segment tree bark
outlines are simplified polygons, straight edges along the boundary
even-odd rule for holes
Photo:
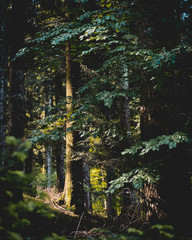
[[[52,147],[49,142],[47,146],[45,146],[46,165],[46,169],[47,183],[47,188],[50,188],[51,186],[51,176],[52,160]],[[45,117],[46,117],[50,116],[51,112],[50,111],[52,110],[50,110],[52,106],[52,102],[51,89],[51,85],[47,86],[49,87],[44,87],[46,88],[45,93]]]
[[[73,142],[73,138],[72,123],[70,117],[72,110],[73,104],[72,106],[73,94],[72,84],[71,69],[71,61],[70,44],[68,41],[66,44],[66,97],[67,101],[66,108],[67,115],[66,124],[66,168],[65,179],[64,194],[63,192],[64,197],[64,201],[66,206],[69,207],[71,206],[72,190],[72,175],[71,164],[72,158]],[[69,15],[67,11],[66,13],[66,17],[69,18]],[[66,4],[66,10],[68,10],[67,5],[67,1]]]
[[[167,155],[165,160],[167,164],[165,165],[163,170],[161,173],[161,178],[159,190],[161,198],[165,201],[164,210],[167,215],[166,220],[168,224],[172,224],[181,235],[189,234],[191,227],[191,219],[192,209],[191,205],[192,199],[192,194],[190,180],[188,172],[190,168],[191,157],[190,160],[187,151],[187,147],[185,144],[181,144],[175,149],[173,149],[169,155]]]
[[[77,214],[81,214],[87,210],[85,210],[84,201],[85,201],[84,197],[83,178],[84,178],[83,171],[83,164],[84,158],[81,154],[83,150],[79,143],[81,139],[78,131],[74,130],[74,160],[72,163],[72,182],[73,186],[72,197],[72,203],[75,204],[76,212]],[[80,84],[81,81],[80,64],[79,62],[74,62],[73,60],[71,71],[72,69],[71,75],[72,73],[72,82],[73,88],[74,94],[73,92],[74,99],[77,99],[78,97],[76,93]]]
[[[129,98],[127,95],[124,100],[124,104],[123,104],[124,106],[122,120],[123,123],[122,124],[124,129],[125,129],[127,137],[128,136],[131,134],[130,119],[130,109]],[[123,78],[124,76],[124,81],[122,83],[122,89],[124,89],[128,91],[129,89],[129,70],[127,65],[125,65],[124,68],[124,73]]]
[[[83,181],[83,172],[82,159],[72,160],[72,185],[73,183],[72,192],[72,200],[71,205],[75,204],[75,213],[78,214],[83,214],[81,213],[85,212],[84,203],[84,198]]]
[[[77,89],[78,83],[80,80],[80,64],[78,63],[72,62],[71,53],[71,49],[70,44],[68,41],[66,44],[66,93],[67,103],[66,108],[67,112],[66,129],[66,173],[65,177],[64,198],[65,204],[68,206],[74,204],[76,209],[75,210],[76,213],[79,214],[83,213],[85,211],[84,204],[83,178],[83,166],[81,157],[72,161],[72,153],[78,151],[78,146],[79,136],[78,132],[73,132],[71,129],[73,126],[71,122],[70,116],[72,112],[73,106],[72,102]],[[74,2],[66,0],[65,4],[65,8],[66,12],[65,11],[66,21],[70,21],[71,17],[69,14],[69,8],[74,10]]]
[[[6,93],[7,87],[7,70],[8,66],[7,65],[8,61],[7,46],[7,0],[1,0],[0,3],[0,54],[0,104],[0,167],[4,167],[5,165],[5,148],[6,128],[6,107],[7,91]]]
[[[59,192],[62,192],[64,189],[65,178],[65,174],[64,157],[64,142],[63,138],[60,138],[56,143],[55,149],[56,151],[56,163],[57,179],[57,188]]]
[[[64,157],[64,140],[62,136],[56,143],[55,149],[56,151],[56,162],[57,180],[57,188],[59,192],[62,192],[64,190],[65,174]],[[57,74],[55,80],[55,92],[56,104],[59,104],[61,101],[63,95],[62,82],[63,74]]]
[[[92,207],[91,192],[90,174],[90,169],[88,164],[86,163],[84,163],[83,168],[83,174],[84,182],[86,186],[86,190],[84,191],[85,207],[88,211],[92,212]]]
[[[33,167],[33,156],[34,158],[33,148],[31,148],[28,152],[27,157],[25,161],[24,167],[24,171],[27,175],[28,174],[32,173]]]
[[[25,94],[26,98],[26,110],[28,114],[28,118],[26,119],[26,123],[27,131],[32,131],[31,123],[34,121],[34,110],[33,112],[34,106],[34,101],[32,91],[34,90],[30,89],[27,89]],[[32,173],[33,167],[33,159],[34,155],[33,151],[33,147],[28,151],[27,158],[25,160],[24,167],[24,171],[27,175],[28,174]]]
[[[46,168],[47,184],[47,188],[51,188],[51,173],[52,165],[51,167],[52,163],[52,146],[50,145],[49,144],[46,148]]]
[[[13,61],[13,59],[18,51],[24,46],[24,42],[25,20],[25,7],[26,1],[24,0],[18,1],[14,0],[12,1],[11,22],[11,29],[10,50],[10,54],[11,60],[9,72],[10,90],[10,116],[9,135],[13,136],[17,138],[23,138],[24,136],[25,117],[24,94],[24,64],[22,59],[18,58]]]
[[[108,218],[113,217],[115,217],[116,216],[116,212],[113,206],[112,195],[111,193],[108,193],[107,198],[107,214]],[[110,181],[114,180],[114,172],[111,166],[110,168],[109,165],[106,170],[106,177],[107,189],[109,189],[110,185]]]

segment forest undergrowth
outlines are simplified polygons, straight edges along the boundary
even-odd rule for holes
[[[166,240],[170,239],[179,240],[191,240],[192,238],[179,235],[172,225],[158,224],[152,226],[149,222],[145,221],[141,221],[134,225],[126,220],[130,217],[129,213],[118,216],[111,218],[103,217],[86,212],[84,212],[80,215],[76,215],[74,212],[74,208],[68,209],[64,206],[57,204],[63,193],[58,192],[56,188],[52,187],[53,188],[38,189],[38,194],[34,197],[30,197],[29,195],[25,195],[25,199],[39,202],[39,201],[48,206],[49,210],[53,211],[54,216],[47,224],[46,229],[50,229],[43,234],[49,234],[51,235],[42,239],[47,240],[60,240],[75,239],[82,240],[80,239],[116,240],[114,239],[123,240]]]
[[[54,220],[50,224],[52,229],[54,229],[60,235],[64,234],[70,238],[75,236],[75,238],[83,238],[92,237],[90,238],[97,237],[103,235],[103,231],[110,231],[114,228],[115,224],[115,219],[107,219],[107,217],[103,217],[92,213],[84,212],[80,215],[74,214],[75,207],[67,208],[63,205],[59,204],[59,200],[60,200],[62,196],[62,192],[58,192],[58,191],[54,185],[53,187],[44,189],[40,188],[37,189],[37,194],[34,198],[28,195],[24,195],[24,199],[34,201],[41,202],[46,205],[52,210],[53,210],[55,215]]]

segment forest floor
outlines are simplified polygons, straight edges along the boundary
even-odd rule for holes
[[[59,193],[53,188],[50,189],[40,190],[36,197],[24,196],[25,200],[31,202],[31,201],[36,202],[35,205],[37,206],[36,211],[29,215],[29,219],[31,224],[30,227],[24,235],[26,236],[30,236],[30,239],[41,240],[47,237],[49,237],[45,239],[62,239],[58,236],[63,236],[69,239],[94,239],[102,236],[105,240],[108,235],[113,237],[109,239],[170,239],[170,237],[177,240],[180,239],[188,239],[192,240],[192,238],[188,238],[190,232],[184,233],[185,232],[176,231],[170,226],[166,225],[164,226],[159,224],[152,228],[148,222],[143,222],[138,220],[130,222],[130,216],[126,213],[110,219],[106,217],[104,217],[89,213],[83,213],[80,215],[76,215],[73,208],[67,209],[63,206],[58,205],[57,203],[63,193]],[[129,230],[133,231],[133,238],[126,237],[122,238]],[[54,237],[50,237],[53,233],[57,234],[56,238]],[[147,238],[139,238],[145,235]],[[186,238],[183,237],[183,232]]]
[[[95,238],[101,236],[104,232],[109,231],[114,231],[114,227],[113,220],[105,218],[100,216],[87,213],[83,213],[82,215],[76,215],[72,208],[71,210],[67,209],[63,206],[57,204],[58,199],[61,197],[61,193],[57,193],[54,188],[43,190],[42,189],[41,194],[35,198],[33,200],[45,203],[49,207],[50,211],[54,213],[55,217],[46,220],[42,219],[40,223],[35,223],[34,228],[38,229],[38,227],[42,229],[37,230],[42,233],[40,234],[47,235],[55,233],[61,236],[65,236],[70,239],[81,238],[89,238],[87,237]],[[43,199],[40,195],[45,195],[44,196]],[[34,220],[33,222],[35,222],[35,218]]]
[[[56,214],[56,216],[54,220],[54,222],[50,223],[52,228],[54,232],[60,235],[63,235],[69,238],[86,238],[90,237],[94,238],[102,235],[104,231],[110,230],[109,229],[109,223],[106,219],[96,216],[83,214],[80,216],[77,215],[73,216],[65,212]]]

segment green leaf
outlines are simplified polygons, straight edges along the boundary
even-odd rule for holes
[[[19,160],[23,162],[24,162],[24,161],[27,157],[27,155],[23,152],[15,151],[14,153],[13,151],[12,157],[16,157],[18,161]]]
[[[121,153],[122,155],[129,154],[135,154],[140,151],[139,155],[141,155],[141,156],[146,154],[150,151],[158,151],[161,146],[163,145],[167,145],[169,148],[170,149],[176,148],[177,146],[177,144],[186,143],[191,143],[192,141],[192,139],[186,134],[182,132],[176,132],[172,135],[165,135],[159,136],[153,139],[151,139],[148,141],[144,141],[137,144],[128,149],[126,149]]]

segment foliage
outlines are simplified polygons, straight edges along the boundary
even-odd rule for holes
[[[98,214],[102,214],[101,215],[105,212],[104,206],[104,202],[106,197],[105,194],[105,190],[107,186],[106,183],[105,179],[106,175],[105,171],[99,168],[91,168],[90,171],[90,179],[91,187],[92,199],[92,203],[93,211]]]
[[[47,177],[46,173],[42,173],[42,172],[38,170],[40,169],[35,169],[37,170],[32,174],[34,175],[34,179],[31,183],[30,185],[35,188],[38,188],[39,187],[43,189],[47,187]],[[52,186],[56,186],[56,172],[53,172],[49,177],[50,185]]]
[[[120,177],[110,182],[110,186],[106,193],[111,193],[111,194],[123,187],[126,183],[128,183],[132,184],[133,187],[138,190],[143,188],[143,187],[145,183],[150,184],[152,184],[158,181],[159,179],[159,177],[158,173],[154,169],[150,169],[149,167],[142,168],[138,169],[134,169],[130,171],[127,173],[122,173],[124,174]]]
[[[143,155],[148,153],[150,151],[159,151],[159,148],[164,145],[166,145],[170,148],[169,149],[177,148],[177,144],[186,143],[191,143],[192,141],[190,137],[186,134],[181,132],[175,132],[174,134],[170,135],[165,135],[159,136],[153,139],[151,139],[148,141],[144,141],[135,145],[128,149],[127,149],[121,153],[124,155],[127,154],[135,154],[140,151],[139,155]]]
[[[13,168],[16,164],[20,162],[24,162],[24,161],[27,157],[27,152],[31,147],[31,142],[29,141],[25,141],[25,139],[17,139],[14,137],[10,136],[6,138],[6,143],[8,147],[7,146],[6,158],[6,162],[5,164],[7,168]]]
[[[101,235],[101,236],[93,239],[102,240],[155,240],[165,240],[174,239],[181,240],[185,237],[179,235],[176,233],[174,228],[170,225],[163,225],[157,224],[144,231],[139,229],[134,228],[130,228],[128,229],[126,234],[117,234],[110,232],[106,230],[100,229],[97,230],[98,234],[100,231]],[[67,238],[56,235],[58,234],[53,234],[53,235],[44,239],[45,240],[63,240],[67,239]],[[191,240],[192,238],[189,237],[185,240]]]
[[[149,229],[145,231],[133,228],[128,229],[128,231],[127,235],[125,234],[116,234],[110,233],[106,236],[103,236],[97,239],[103,240],[107,240],[107,239],[111,240],[115,239],[122,240],[150,240],[155,239],[159,240],[178,239],[183,239],[183,237],[181,236],[177,236],[177,234],[175,232],[173,227],[169,225],[154,225]],[[190,239],[189,237],[188,239]]]
[[[23,161],[27,156],[26,154],[27,150],[25,149],[29,148],[29,144],[16,139],[12,137],[8,137],[7,142],[9,151],[7,155],[11,158],[5,160],[9,162],[9,169],[0,169],[0,206],[1,204],[0,213],[0,232],[2,239],[19,240],[25,239],[33,236],[36,240],[36,236],[41,234],[36,228],[37,220],[42,223],[46,224],[46,219],[50,219],[55,216],[53,212],[49,210],[47,206],[39,202],[28,201],[23,199],[23,192],[31,192],[28,189],[31,182],[31,177],[26,175],[21,171],[15,170],[11,170],[18,161]],[[36,230],[34,232],[34,227]]]
[[[110,193],[108,192],[113,193],[117,190],[121,188],[127,183],[131,184],[136,190],[142,189],[145,183],[150,184],[152,184],[156,182],[160,179],[160,176],[158,170],[158,164],[154,162],[153,164],[150,164],[136,168],[131,170],[127,173],[123,173],[123,175],[116,179],[110,182],[110,186],[108,190],[105,192]],[[140,156],[147,154],[150,151],[159,151],[161,146],[167,146],[170,150],[177,147],[177,144],[187,143],[191,143],[192,141],[190,137],[186,134],[181,132],[177,132],[171,135],[162,135],[148,141],[144,141],[136,144],[128,149],[124,150],[122,153],[123,155],[128,154],[135,155],[133,154],[139,153]]]
[[[52,236],[49,236],[42,239],[45,240],[67,240],[67,238],[63,236],[59,236],[58,234],[53,233]]]
[[[92,189],[97,197],[95,201],[99,209],[103,209],[103,200],[106,196],[104,191],[107,187],[105,182],[99,174],[95,167],[98,163],[102,167],[113,165],[117,179],[113,180],[110,187],[106,193],[113,193],[121,188],[126,184],[130,184],[136,189],[142,188],[145,183],[152,184],[160,179],[156,161],[153,165],[141,165],[137,158],[142,159],[164,148],[171,150],[184,143],[191,143],[191,138],[182,132],[191,133],[190,123],[192,114],[190,109],[191,101],[191,70],[191,8],[190,1],[172,1],[171,8],[164,8],[164,4],[157,1],[135,1],[101,0],[97,1],[83,0],[73,0],[74,7],[69,10],[72,17],[70,22],[65,21],[63,6],[59,9],[43,8],[50,1],[34,1],[34,17],[27,22],[33,22],[36,32],[26,35],[26,46],[18,52],[16,57],[26,59],[28,69],[26,81],[26,90],[31,93],[27,108],[27,120],[26,135],[32,142],[35,152],[33,161],[37,161],[37,150],[39,146],[56,145],[58,140],[65,135],[65,130],[66,108],[65,91],[61,92],[62,96],[58,104],[56,99],[55,82],[60,76],[63,82],[60,87],[64,87],[65,71],[65,44],[68,40],[71,44],[72,61],[81,63],[81,81],[74,87],[78,98],[73,102],[74,109],[70,116],[73,123],[73,131],[80,134],[81,153],[76,153],[82,156],[87,155],[92,168]],[[169,116],[174,127],[166,127],[166,132],[170,133],[178,131],[171,135],[163,135],[146,141],[138,142],[140,132],[139,123],[140,106],[144,104],[146,108],[154,107],[161,111],[166,123]],[[24,142],[13,151],[7,153],[8,159],[7,163],[8,167],[14,166],[16,160],[24,161],[26,157],[25,152],[27,147]],[[144,239],[148,236],[138,230],[130,230],[130,236],[108,234],[108,239]],[[44,98],[47,90],[47,86],[51,86],[51,95],[53,102],[49,116],[45,117],[46,108]],[[14,179],[19,187],[24,179],[20,172],[7,172],[6,179]],[[32,184],[44,187],[46,182],[46,175],[38,174]],[[168,229],[159,227],[159,231],[156,238],[173,238],[171,234],[167,234]],[[10,149],[17,145],[17,140],[10,138],[7,142]],[[174,85],[173,96],[169,96],[166,86],[170,84]],[[153,105],[153,98],[158,96],[160,108]],[[151,95],[148,101],[143,103],[142,93]],[[38,151],[42,152],[40,162],[43,162],[43,147]],[[60,239],[60,236],[54,235],[48,239]],[[11,196],[12,190],[5,193]],[[150,84],[152,93],[148,92],[149,88]],[[175,115],[179,123],[175,123]],[[126,119],[129,126],[125,126]],[[154,226],[153,232],[157,230]],[[90,5],[94,2],[95,6]]]

